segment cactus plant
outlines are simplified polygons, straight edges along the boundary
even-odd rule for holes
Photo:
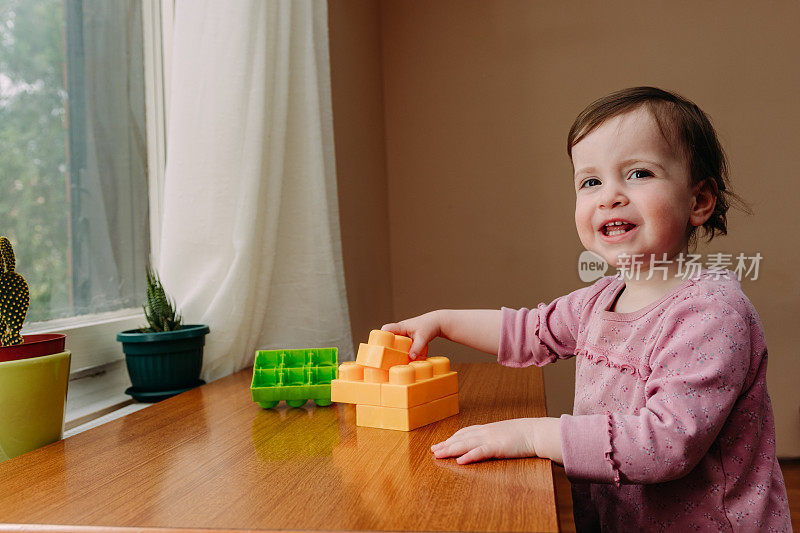
[[[148,266],[146,274],[147,278],[146,295],[146,302],[143,306],[144,313],[150,328],[142,328],[142,332],[159,332],[172,331],[180,329],[182,320],[181,316],[176,311],[174,301],[168,297],[158,275],[152,268]]]
[[[15,272],[15,258],[12,246],[8,238],[4,236],[0,238],[0,345],[7,346],[22,344],[23,339],[20,333],[29,305],[30,297],[28,285],[22,276]]]

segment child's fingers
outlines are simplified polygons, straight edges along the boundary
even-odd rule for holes
[[[409,356],[413,361],[418,355],[422,355],[422,352],[427,353],[427,347],[424,340],[419,340],[420,336],[419,333],[415,334],[413,330],[406,326],[402,323],[392,323],[384,324],[381,328],[382,331],[388,331],[398,335],[406,336],[413,339],[412,345],[409,352]]]
[[[445,440],[435,444],[431,446],[431,451],[434,452],[439,449],[443,447],[451,444],[465,437],[470,433],[482,426],[478,425],[471,426],[467,426],[456,431],[452,436]]]
[[[449,438],[444,442],[449,442],[459,438],[478,429],[482,427],[481,425],[474,425],[470,426],[466,426],[458,430]]]
[[[381,331],[389,331],[395,334],[406,335],[407,331],[402,326],[400,323],[388,323],[381,326]]]
[[[418,333],[413,338],[413,342],[409,352],[409,357],[413,360],[420,358],[426,358],[428,351],[428,347],[427,345],[430,340],[429,336],[425,336]]]
[[[467,464],[492,458],[496,455],[487,444],[485,444],[472,449],[463,455],[457,458],[456,461],[459,464]]]
[[[443,458],[461,456],[466,453],[475,448],[481,446],[482,441],[475,439],[464,439],[452,443],[439,448],[434,452],[435,458]]]
[[[431,446],[431,451],[434,452],[439,449],[450,444],[450,440],[448,438],[448,440],[437,443]]]
[[[419,354],[425,348],[427,343],[421,334],[402,322],[399,323],[388,323],[381,326],[381,331],[388,331],[395,334],[409,337],[414,340],[410,349],[410,354]]]

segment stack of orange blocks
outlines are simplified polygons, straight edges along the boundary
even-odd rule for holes
[[[457,373],[450,370],[449,358],[443,357],[430,357],[424,360],[410,361],[409,352],[413,339],[374,329],[370,334],[368,343],[360,345],[355,362],[346,362],[339,366],[338,378],[331,381],[331,401],[356,404],[356,425],[361,426],[408,431],[458,413],[458,386]]]

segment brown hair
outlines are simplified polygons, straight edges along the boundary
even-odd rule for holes
[[[695,185],[707,179],[714,190],[716,202],[712,215],[702,226],[710,242],[717,233],[727,235],[727,212],[732,199],[746,213],[753,214],[746,202],[730,190],[727,158],[708,116],[694,103],[675,93],[653,87],[643,86],[619,90],[593,102],[579,114],[569,131],[567,142],[567,153],[572,160],[572,147],[606,120],[642,107],[649,111],[656,121],[662,135],[673,149],[677,149],[686,156],[689,163],[691,185]],[[697,243],[696,227],[691,226],[687,230],[690,249]]]

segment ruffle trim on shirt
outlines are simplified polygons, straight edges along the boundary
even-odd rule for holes
[[[614,449],[613,448],[613,424],[611,414],[607,415],[608,425],[608,443],[605,455],[606,460],[610,463],[614,476],[613,482],[615,486],[619,488],[621,485],[621,479],[618,465],[613,458]]]
[[[537,366],[542,366],[557,361],[560,357],[558,353],[554,351],[541,339],[540,334],[541,327],[544,311],[546,306],[543,302],[537,306],[537,311],[538,309],[534,331],[534,339],[539,346],[547,351],[548,355],[547,359],[542,362],[537,364]]]
[[[649,378],[651,371],[645,367],[638,367],[626,362],[617,361],[614,357],[610,357],[604,354],[594,354],[584,348],[577,348],[575,355],[584,357],[596,364],[604,364],[609,367],[618,368],[620,372],[635,375],[641,380],[645,380]]]

